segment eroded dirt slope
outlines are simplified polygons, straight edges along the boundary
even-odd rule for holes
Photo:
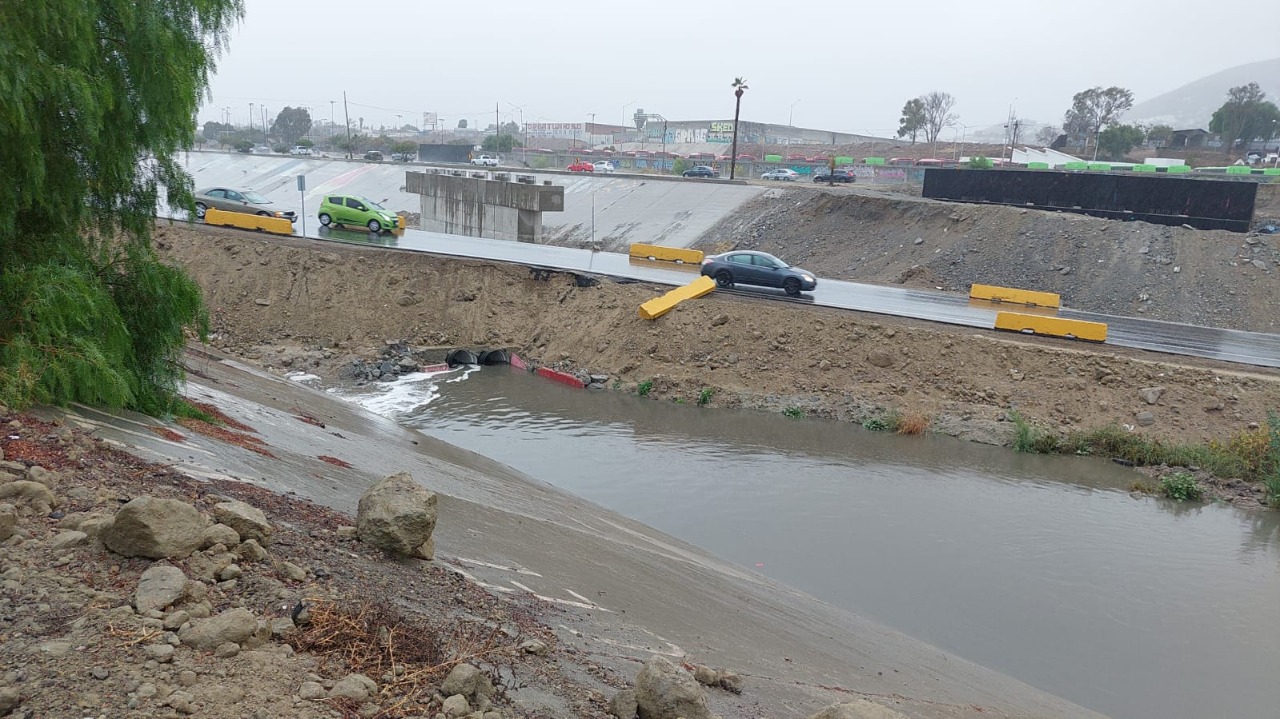
[[[1060,293],[1066,306],[1089,311],[1266,332],[1280,331],[1275,308],[1280,297],[1278,236],[1189,229],[1000,206],[967,205],[911,198],[871,188],[833,191],[796,187],[776,190],[752,202],[705,234],[695,246],[710,251],[759,248],[829,278],[966,291],[971,283],[993,284]]]

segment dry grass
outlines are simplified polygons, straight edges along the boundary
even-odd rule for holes
[[[327,455],[321,455],[317,458],[332,465],[344,468],[352,468],[351,464],[341,459]]]
[[[919,435],[924,433],[928,428],[930,424],[930,417],[921,413],[908,413],[901,416],[897,422],[896,433],[903,435]]]
[[[269,458],[276,459],[275,455],[265,448],[265,442],[257,437],[214,425],[199,419],[183,417],[176,420],[178,424],[192,431],[254,452]]]
[[[185,441],[185,436],[168,428],[156,426],[148,426],[148,429],[155,434],[167,440],[175,442],[180,442]]]
[[[428,622],[407,617],[385,602],[363,602],[346,606],[327,600],[308,600],[308,621],[289,641],[297,652],[307,652],[320,659],[322,668],[333,667],[344,673],[360,673],[379,681],[384,706],[376,719],[388,719],[425,713],[439,684],[456,665],[467,663],[492,667],[509,666],[511,658],[519,654],[518,646],[496,626],[453,622],[444,627],[433,626]]]

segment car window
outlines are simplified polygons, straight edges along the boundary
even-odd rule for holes
[[[780,265],[770,258],[768,257],[757,255],[753,257],[754,264],[757,266],[774,269],[778,268]]]
[[[737,254],[739,255],[731,255],[726,259],[732,263],[748,265],[752,264],[752,260],[750,255]]]
[[[327,201],[332,204],[339,205],[343,205],[343,198],[340,196],[332,196],[327,198]]]
[[[366,209],[364,205],[359,201],[354,198],[347,197],[349,198],[345,198],[345,203],[347,207],[360,211],[364,211]]]
[[[250,202],[259,204],[270,203],[268,199],[255,192],[249,191],[244,193],[244,197]]]
[[[226,191],[220,188],[213,189],[206,193],[211,197],[222,198],[226,196]]]
[[[226,195],[227,199],[235,201],[239,201],[243,199],[241,194],[233,190],[227,190]]]

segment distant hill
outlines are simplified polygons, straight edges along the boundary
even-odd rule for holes
[[[1176,129],[1207,128],[1211,115],[1224,103],[1229,88],[1257,81],[1270,100],[1280,103],[1280,58],[1237,66],[1202,78],[1171,91],[1138,103],[1123,117],[1125,123],[1139,122],[1168,124]]]

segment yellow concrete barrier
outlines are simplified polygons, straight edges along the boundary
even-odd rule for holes
[[[698,264],[702,262],[704,255],[702,251],[645,244],[632,244],[630,247],[629,256],[634,257],[690,264]]]
[[[716,288],[715,281],[708,277],[703,276],[689,284],[672,290],[659,297],[648,301],[642,304],[639,309],[639,316],[644,319],[653,320],[667,313],[682,301],[699,298],[708,294]]]
[[[210,208],[205,212],[205,222],[212,225],[229,226],[254,230],[260,230],[276,234],[293,235],[293,229],[291,221],[287,218],[267,216],[225,211]]]
[[[1033,291],[979,284],[972,284],[970,292],[970,298],[1009,303],[1032,305],[1044,307],[1060,307],[1060,296],[1054,293]]]
[[[1098,342],[1105,342],[1107,335],[1108,324],[1103,323],[1003,311],[997,313],[995,324],[996,329],[1018,332],[1031,332],[1036,334],[1070,338]]]

